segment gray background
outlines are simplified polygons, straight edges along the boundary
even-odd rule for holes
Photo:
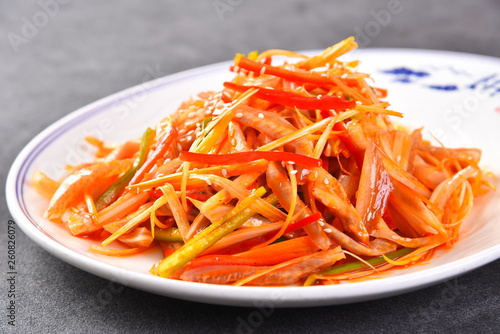
[[[237,52],[278,48],[295,50],[324,48],[360,30],[372,34],[363,43],[363,47],[402,47],[453,50],[500,57],[500,2],[496,0],[400,1],[401,12],[392,16],[379,30],[367,30],[376,22],[374,14],[387,9],[389,1],[242,1],[232,0],[204,1],[63,1],[55,8],[54,0],[17,2],[2,0],[0,4],[0,144],[0,182],[3,190],[8,169],[19,151],[40,131],[61,117],[93,101],[142,82],[147,66],[154,68],[162,75],[229,59]],[[214,306],[171,299],[116,285],[66,264],[41,249],[18,229],[16,246],[18,272],[17,327],[7,326],[6,310],[7,286],[3,275],[0,281],[0,332],[39,333],[127,333],[153,332],[236,333],[241,320],[259,322],[254,309]],[[342,306],[298,309],[278,309],[266,315],[251,333],[326,332],[346,333],[395,332],[499,332],[499,312],[500,260],[490,264],[454,280],[419,291],[381,300]],[[7,223],[10,218],[3,192],[0,204],[0,266],[2,274],[7,272]],[[26,39],[12,43],[12,33],[22,36],[24,27]],[[37,31],[26,30],[27,22],[38,23]],[[214,4],[228,4],[226,12],[218,12]]]

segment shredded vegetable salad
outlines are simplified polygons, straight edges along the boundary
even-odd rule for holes
[[[344,281],[364,279],[393,268],[411,265],[430,258],[438,247],[450,247],[458,238],[461,223],[472,208],[474,197],[495,189],[487,174],[479,168],[481,150],[468,148],[447,148],[423,139],[422,129],[411,131],[396,124],[402,113],[389,109],[384,89],[373,87],[370,76],[357,70],[358,61],[346,62],[338,59],[358,46],[353,38],[349,38],[312,57],[284,50],[271,50],[236,56],[230,69],[234,74],[232,81],[224,83],[220,91],[204,92],[182,103],[178,109],[153,127],[145,129],[141,138],[115,144],[87,137],[96,148],[95,160],[79,166],[68,166],[68,177],[55,181],[39,170],[33,175],[33,185],[50,200],[45,216],[48,220],[65,224],[71,235],[97,240],[89,247],[91,252],[112,256],[129,256],[160,247],[164,258],[151,265],[151,273],[165,278],[216,284],[262,286],[303,286],[337,284]]]

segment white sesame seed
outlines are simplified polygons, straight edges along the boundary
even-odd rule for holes
[[[357,106],[362,105],[362,102],[360,101],[356,101],[356,105],[359,105]]]
[[[242,113],[236,113],[235,116],[236,118],[240,118],[244,116],[243,115]]]
[[[334,231],[332,229],[328,228],[323,230],[327,233],[331,233]]]
[[[323,181],[325,185],[328,185],[329,184],[329,180],[328,179],[324,179],[324,181]]]
[[[260,75],[263,75],[265,73],[266,69],[266,68],[267,67],[263,66],[260,71]]]
[[[288,164],[293,165],[296,163],[293,161],[288,161]]]
[[[264,114],[263,113],[259,113],[258,116],[261,120],[262,119],[264,118]]]
[[[226,169],[224,167],[221,171],[223,177],[227,177],[228,173]]]
[[[324,226],[326,224],[322,221],[320,221],[318,222],[320,226]]]
[[[341,77],[342,79],[346,79],[348,75],[349,74],[345,73],[341,75]]]
[[[322,97],[322,95],[317,95],[316,97],[317,99],[321,99]]]
[[[290,174],[296,175],[294,174],[297,174],[298,170],[292,170],[291,169]]]

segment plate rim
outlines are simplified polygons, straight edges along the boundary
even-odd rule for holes
[[[40,147],[40,143],[50,144],[50,138],[56,138],[61,127],[81,118],[97,117],[111,105],[120,101],[129,99],[137,93],[143,91],[145,84],[151,85],[146,90],[156,90],[173,83],[177,80],[184,80],[212,71],[217,72],[228,66],[232,61],[224,61],[178,72],[127,88],[96,100],[75,110],[55,121],[30,140],[17,155],[8,172],[5,191],[7,204],[16,224],[33,241],[51,254],[64,261],[89,273],[138,289],[165,296],[198,302],[237,306],[253,306],[259,299],[271,290],[287,291],[299,289],[299,293],[285,296],[284,301],[276,302],[277,307],[296,307],[334,305],[371,300],[395,295],[419,289],[439,283],[478,268],[500,258],[500,243],[495,246],[452,262],[440,265],[431,269],[405,274],[405,284],[399,283],[397,288],[391,286],[392,281],[401,281],[402,276],[390,277],[367,281],[351,283],[334,286],[293,287],[261,287],[247,286],[239,287],[172,280],[168,280],[145,273],[140,273],[116,267],[86,256],[68,248],[54,239],[39,227],[34,220],[27,217],[19,201],[22,193],[17,191],[23,186],[19,180],[23,170],[27,170],[26,164],[34,159],[29,160],[34,151],[40,154],[45,146]],[[426,49],[396,48],[367,48],[354,50],[353,55],[380,53],[405,53],[450,56],[468,59],[480,59],[495,63],[500,63],[500,58],[471,53]],[[322,298],[305,299],[301,291],[317,291],[344,290],[340,295],[323,294]],[[357,294],[356,289],[369,283],[375,288],[371,294]],[[236,290],[251,298],[243,300],[231,294]],[[316,54],[322,50],[302,50],[298,53]],[[434,275],[430,277],[428,270],[433,270]],[[158,287],[166,288],[164,291],[158,291]]]

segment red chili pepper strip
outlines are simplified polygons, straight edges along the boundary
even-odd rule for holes
[[[222,254],[226,255],[238,253],[246,251],[256,246],[261,244],[270,239],[275,235],[275,231],[268,233],[264,235],[259,236],[246,240],[237,243],[221,249],[217,249],[213,251],[209,248],[208,250],[201,254],[201,256],[215,254],[222,255]]]
[[[256,265],[256,263],[250,259],[240,258],[229,255],[222,254],[222,255],[216,254],[218,255],[207,255],[196,258],[192,260],[186,267],[188,269],[192,269],[205,266],[222,265]]]
[[[290,260],[310,254],[310,252],[289,252],[285,253],[280,253],[259,257],[255,256],[249,257],[238,257],[236,256],[223,254],[219,255],[206,255],[194,259],[188,264],[184,268],[185,271],[207,266],[264,266],[275,265]]]
[[[311,97],[302,95],[287,91],[272,89],[256,86],[246,86],[237,84],[230,82],[224,82],[225,87],[236,91],[243,92],[251,88],[258,89],[254,96],[259,98],[276,104],[308,110],[326,110],[333,109],[337,111],[341,111],[354,108],[356,104],[355,101],[349,101],[338,97],[332,96]]]
[[[214,165],[221,165],[243,163],[263,159],[269,161],[292,161],[306,167],[321,167],[321,160],[299,154],[288,152],[279,152],[257,151],[241,152],[226,154],[207,154],[184,151],[180,151],[179,157],[182,161],[186,161]]]
[[[304,218],[300,220],[290,223],[286,229],[285,228],[284,234],[286,234],[294,231],[304,227],[320,219],[322,216],[320,212],[317,212]]]
[[[287,240],[260,248],[253,249],[233,255],[225,254],[210,254],[201,256],[190,261],[185,268],[187,270],[205,266],[210,266],[219,265],[223,266],[228,265],[239,265],[262,266],[272,265],[310,254],[312,252],[319,250],[310,237],[306,236]]]
[[[241,57],[236,65],[240,68],[259,74],[262,73],[273,75],[290,81],[302,83],[311,83],[323,85],[336,85],[331,79],[313,72],[299,71],[295,71],[277,67],[262,63],[251,60],[245,57]],[[353,79],[341,79],[349,86],[353,86],[357,85],[357,80]]]

